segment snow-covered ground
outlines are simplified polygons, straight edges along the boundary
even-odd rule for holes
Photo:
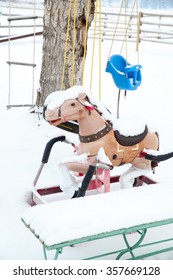
[[[0,162],[1,178],[0,213],[1,226],[0,237],[0,260],[23,260],[42,259],[43,257],[41,245],[29,230],[27,230],[21,221],[21,217],[25,210],[30,206],[27,202],[29,195],[33,188],[33,181],[41,161],[43,151],[46,143],[53,136],[65,134],[72,140],[78,141],[77,137],[56,128],[50,126],[36,114],[31,114],[28,108],[14,108],[7,110],[8,99],[9,67],[6,62],[8,59],[8,43],[0,44],[0,128],[1,134],[0,143],[0,152],[1,158]],[[142,67],[142,76],[143,80],[139,90],[132,92],[128,92],[126,99],[121,96],[120,117],[129,119],[133,118],[144,119],[152,126],[156,127],[160,136],[160,151],[173,146],[173,130],[172,126],[173,118],[172,109],[173,105],[172,86],[173,49],[171,45],[146,43],[142,42],[140,46],[139,56]],[[31,96],[32,71],[26,67],[11,65],[11,103],[17,102],[22,104],[30,102]],[[109,109],[116,115],[117,94],[117,90],[110,75],[104,71],[110,46],[110,42],[103,42],[102,47],[101,92],[102,100]],[[56,171],[58,162],[65,156],[74,152],[71,146],[60,143],[55,146],[51,154],[49,162],[45,167],[41,175],[38,185],[43,186],[49,186],[55,183],[58,184],[58,180]],[[60,259],[79,259],[85,255],[88,251],[96,253],[100,247],[105,248],[120,242],[117,238],[112,238],[108,244],[102,241],[98,241],[94,243],[67,248]],[[32,57],[32,39],[24,39],[22,40],[14,41],[11,46],[12,60],[20,60],[29,62]],[[173,164],[173,159],[160,164],[156,170],[156,174],[148,174],[156,181],[165,184],[172,184],[173,178],[172,168]],[[41,62],[42,48],[42,41],[41,37],[36,37],[36,44],[35,92],[39,85],[39,78]],[[96,51],[94,65],[94,76],[92,88],[94,94],[98,95],[98,82],[99,70],[98,51]],[[92,46],[92,42],[89,42],[86,66],[85,85],[89,87],[90,81],[90,70]],[[128,44],[128,60],[132,63],[137,63],[137,55],[135,51],[135,45]],[[152,258],[159,259],[173,259],[173,252],[166,253]],[[118,53],[120,49],[121,44],[115,43],[112,53]],[[173,233],[173,226],[166,226],[165,233]],[[168,207],[160,196],[160,207]],[[128,216],[128,210],[125,203],[119,211],[127,211]],[[118,174],[122,169],[118,168],[113,171]],[[150,233],[159,235],[158,229]]]

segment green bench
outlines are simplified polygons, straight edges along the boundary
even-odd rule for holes
[[[55,250],[54,259],[58,259],[59,255],[63,253],[63,248],[74,245],[87,242],[121,235],[124,242],[123,248],[119,249],[115,242],[111,245],[116,248],[108,252],[102,252],[98,255],[88,256],[85,259],[103,258],[108,255],[112,255],[116,259],[141,259],[173,250],[173,224],[173,207],[173,187],[169,185],[154,184],[137,188],[122,190],[79,198],[48,203],[34,206],[27,209],[22,216],[22,221],[42,244],[44,253],[44,258],[47,259],[47,252],[51,250]],[[154,227],[159,229],[169,224],[171,229],[167,237],[167,229],[163,230],[162,236],[156,234],[151,241],[150,232]],[[128,238],[134,235],[135,239],[132,245]],[[117,237],[117,245],[119,242]]]

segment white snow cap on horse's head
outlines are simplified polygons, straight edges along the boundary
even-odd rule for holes
[[[44,105],[48,107],[47,108],[51,110],[55,108],[60,107],[63,103],[65,101],[70,99],[74,99],[78,97],[80,93],[85,93],[88,97],[91,96],[91,91],[87,90],[85,87],[81,86],[73,86],[73,87],[66,89],[68,90],[60,91],[56,91],[49,94],[45,101]]]
[[[77,86],[73,86],[67,89],[66,92],[71,96],[76,95],[75,99],[76,98],[78,97],[80,93],[85,93],[87,96],[91,94],[91,91],[84,87],[85,86],[75,85]]]
[[[46,106],[48,106],[48,103],[50,105],[52,103],[56,100],[59,99],[60,95],[64,95],[65,91],[63,90],[64,91],[60,90],[62,91],[55,91],[49,94],[46,98],[44,104]]]

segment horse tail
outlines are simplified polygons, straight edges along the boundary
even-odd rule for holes
[[[151,161],[158,162],[164,161],[169,159],[173,157],[173,151],[162,154],[158,151],[152,150],[148,150],[144,149],[141,153],[140,156],[142,156]]]

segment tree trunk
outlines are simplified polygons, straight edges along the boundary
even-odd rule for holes
[[[94,17],[95,5],[93,0],[45,0],[43,32],[43,52],[40,79],[40,93],[37,98],[37,105],[43,105],[45,99],[47,95],[56,90],[66,89],[74,84],[78,85],[82,83],[83,64],[85,59],[86,51],[86,40],[89,27]]]

